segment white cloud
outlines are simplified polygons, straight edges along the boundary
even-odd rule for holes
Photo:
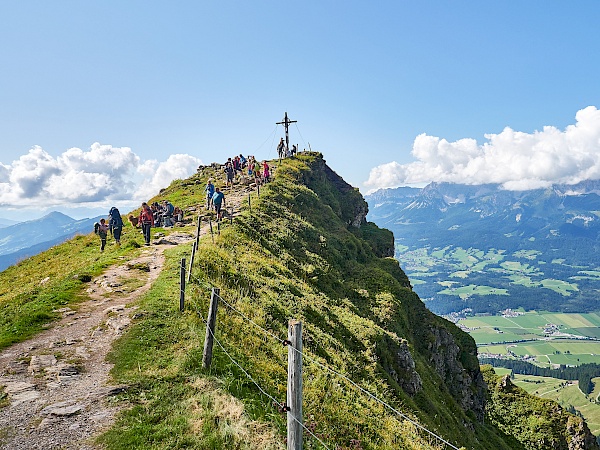
[[[382,188],[428,183],[432,181],[471,184],[499,183],[507,190],[525,190],[548,186],[554,183],[573,184],[589,179],[600,179],[600,112],[593,105],[577,112],[575,124],[562,131],[552,126],[547,126],[541,131],[531,133],[517,132],[508,127],[498,134],[485,134],[486,142],[480,146],[474,139],[463,139],[453,142],[424,134],[415,137],[412,153],[416,161],[406,164],[393,162],[374,167],[364,185],[371,190]]]
[[[145,175],[146,179],[137,189],[135,196],[136,199],[144,200],[157,194],[161,188],[167,187],[174,179],[184,179],[193,174],[202,162],[198,158],[185,154],[175,154],[169,156],[166,161],[158,163],[156,160],[148,160],[137,169],[139,173]]]
[[[173,179],[189,177],[202,162],[197,158],[187,155],[171,155],[164,161],[144,161],[128,147],[115,147],[95,143],[86,151],[76,148],[70,148],[55,158],[37,146],[10,164],[0,164],[0,207],[25,209],[36,208],[44,210],[61,207],[70,208],[104,208],[108,205],[123,203],[130,205],[140,199],[147,199],[157,194],[161,188],[167,187]]]

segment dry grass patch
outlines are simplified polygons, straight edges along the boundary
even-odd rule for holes
[[[222,430],[224,434],[229,435],[237,442],[245,443],[244,449],[279,450],[285,449],[285,445],[270,425],[249,419],[246,415],[243,403],[239,400],[223,391],[215,380],[203,378],[198,378],[191,385],[202,394],[198,397],[191,398],[189,406],[191,416],[190,423],[192,431],[196,434],[202,434],[207,420],[211,421]]]

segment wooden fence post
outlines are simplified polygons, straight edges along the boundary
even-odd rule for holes
[[[288,374],[287,397],[287,405],[290,409],[287,413],[287,450],[302,450],[303,446],[303,437],[302,388],[302,322],[293,319],[289,321],[288,336]]]
[[[251,194],[249,193],[248,195],[248,199],[249,211],[251,214]]]
[[[214,245],[214,235],[212,223],[212,220],[209,219],[209,223],[211,235],[212,242]]]
[[[185,265],[186,259],[182,257],[181,261],[180,274],[180,304],[179,308],[182,313],[184,311],[185,293]]]
[[[218,305],[218,301],[220,290],[219,288],[212,288],[211,296],[205,337],[202,364],[203,368],[206,369],[210,367],[212,359],[213,345],[214,336],[216,325],[216,320]]]
[[[197,249],[198,243],[198,241],[195,241],[192,247],[192,251],[190,261],[188,272],[187,281],[189,283],[191,279],[192,269],[193,264],[195,256],[195,253]]]
[[[201,230],[202,216],[199,215],[198,218],[197,230],[196,239],[196,247],[198,247]]]

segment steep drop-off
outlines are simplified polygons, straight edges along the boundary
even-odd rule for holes
[[[207,310],[208,286],[219,286],[222,298],[274,334],[285,338],[289,318],[303,321],[305,353],[319,364],[306,364],[304,387],[305,414],[314,432],[330,445],[348,448],[428,448],[428,444],[415,442],[415,431],[407,432],[405,421],[344,381],[319,367],[321,363],[346,376],[378,397],[455,445],[469,448],[510,449],[527,448],[526,442],[513,438],[504,426],[501,430],[486,418],[487,387],[479,368],[474,340],[451,323],[431,313],[412,290],[409,280],[393,257],[393,234],[365,221],[367,205],[362,196],[329,168],[320,154],[305,154],[283,161],[277,169],[275,178],[232,225],[225,223],[215,243],[203,241],[196,256],[194,279],[200,280],[197,287],[199,310]],[[285,398],[285,369],[275,343],[268,343],[251,331],[252,327],[230,311],[218,320],[223,340],[233,346],[235,355],[253,368],[252,373],[269,393],[279,398]],[[570,442],[571,427],[553,430],[565,438],[556,442]],[[200,185],[214,172],[207,170],[195,176]],[[161,195],[167,196],[178,187],[174,184]],[[573,417],[585,431],[581,419]]]

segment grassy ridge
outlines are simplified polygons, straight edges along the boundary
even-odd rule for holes
[[[492,366],[483,366],[483,373],[489,388],[489,400],[486,408],[490,420],[502,430],[515,436],[517,440],[532,450],[544,450],[550,448],[597,448],[594,437],[590,434],[585,438],[580,436],[576,445],[573,438],[564,434],[564,429],[579,430],[587,428],[582,419],[566,412],[556,402],[530,395],[523,389],[515,385],[508,379],[508,375],[501,377],[495,374]]]
[[[323,170],[320,157],[305,156],[285,161],[277,170],[275,181],[252,198],[252,212],[245,210],[232,226],[225,222],[214,246],[209,238],[201,239],[188,296],[190,306],[206,315],[209,298],[208,286],[218,286],[224,299],[268,334],[222,304],[217,322],[217,336],[233,359],[246,369],[260,388],[279,401],[285,400],[287,351],[271,334],[283,339],[287,334],[288,319],[301,319],[304,326],[304,413],[307,426],[332,449],[417,449],[438,448],[434,440],[415,431],[414,426],[400,418],[338,376],[321,366],[331,367],[431,429],[439,431],[447,440],[479,448],[512,449],[494,429],[477,423],[459,407],[444,382],[429,366],[428,358],[414,346],[427,349],[424,335],[423,326],[447,326],[446,322],[430,314],[410,288],[408,279],[394,259],[379,257],[394,245],[391,233],[368,223],[359,228],[348,226],[364,203],[357,191],[334,182],[337,178]],[[112,358],[116,380],[136,386],[125,399],[135,405],[102,440],[111,448],[245,448],[263,448],[226,433],[230,422],[221,418],[203,430],[203,437],[195,434],[194,420],[184,408],[200,394],[192,387],[205,379],[243,402],[248,422],[271,425],[280,444],[285,433],[284,418],[261,391],[217,346],[211,371],[205,372],[200,368],[203,336],[202,323],[191,310],[180,316],[176,310],[173,292],[177,292],[179,254],[169,255],[171,275],[164,274],[140,305],[148,314],[118,344]],[[407,344],[415,358],[425,389],[411,397],[405,393],[392,373],[398,348]],[[451,327],[459,339],[465,336],[463,362],[477,367],[473,340]],[[186,421],[171,438],[160,430],[176,417]],[[173,399],[164,384],[181,386],[181,396]],[[320,443],[306,434],[306,448],[321,448]],[[464,422],[471,423],[475,433],[464,433]],[[215,409],[204,413],[220,416]],[[203,439],[215,439],[211,447]]]

